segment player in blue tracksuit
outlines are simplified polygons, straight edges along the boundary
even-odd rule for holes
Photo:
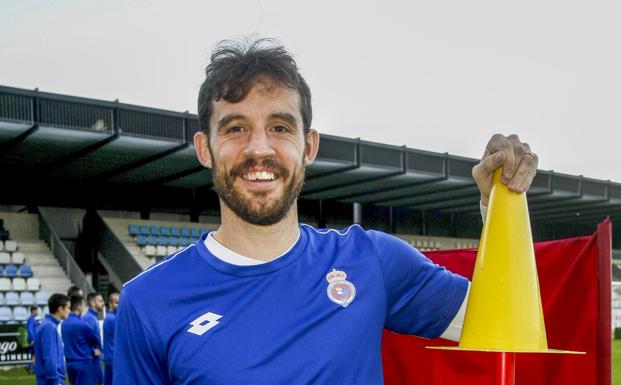
[[[29,346],[29,351],[32,358],[32,362],[27,365],[27,370],[31,371],[33,367],[34,357],[34,341],[36,330],[37,324],[38,308],[35,306],[30,306],[30,315],[27,321],[27,339]]]
[[[63,352],[63,344],[58,330],[58,326],[62,320],[66,319],[70,310],[69,298],[62,294],[53,294],[48,301],[48,306],[49,312],[38,327],[35,336],[35,372],[37,385],[65,385],[64,381],[66,373]]]
[[[89,308],[83,316],[83,320],[96,335],[99,342],[99,346],[101,346],[101,331],[98,319],[98,314],[103,311],[104,303],[101,293],[89,293],[87,296],[87,303]],[[92,375],[95,380],[94,384],[103,384],[103,371],[100,357],[95,357],[92,361]]]
[[[95,358],[101,355],[101,349],[97,335],[92,331],[82,319],[81,315],[84,309],[84,297],[77,295],[70,297],[71,307],[71,312],[66,320],[61,325],[62,338],[64,345],[64,352],[66,360],[66,364],[69,381],[71,385],[92,385],[96,382],[93,373],[93,362]]]
[[[108,311],[105,318],[103,326],[104,342],[104,359],[105,363],[104,384],[107,385],[112,385],[113,371],[114,349],[114,340],[116,316],[116,310],[118,306],[119,298],[119,293],[116,291],[111,291],[108,296]]]
[[[319,133],[310,128],[312,113],[310,91],[291,56],[283,48],[262,40],[250,43],[226,42],[213,53],[199,96],[198,116],[201,130],[193,136],[198,162],[211,169],[212,182],[221,204],[221,227],[126,283],[116,319],[114,384],[186,385],[285,384],[337,384],[378,385],[382,383],[381,338],[384,328],[401,333],[459,340],[469,282],[432,263],[417,250],[393,236],[354,225],[342,231],[320,230],[298,223],[297,199],[303,184],[306,166],[313,162],[319,149]],[[536,156],[515,136],[495,135],[488,143],[484,157],[472,172],[480,190],[482,207],[487,205],[494,170],[504,167],[504,182],[514,191],[526,192],[536,171]]]

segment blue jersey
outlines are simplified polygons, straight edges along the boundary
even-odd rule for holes
[[[60,321],[50,315],[46,315],[45,318],[37,328],[34,347],[35,349],[35,371],[37,384],[64,384],[64,379],[66,375],[63,353],[63,345],[60,334],[57,329]]]
[[[27,320],[27,330],[28,334],[27,339],[29,343],[33,343],[34,341],[36,330],[37,325],[36,318],[34,315],[30,315],[28,319]]]
[[[82,319],[85,323],[95,334],[97,338],[101,347],[101,336],[100,329],[98,321],[98,312],[93,309],[89,308],[86,313],[82,317]]]
[[[92,360],[94,357],[93,353],[95,349],[100,349],[99,341],[96,335],[78,315],[71,313],[65,321],[61,325],[62,338],[64,345],[64,353],[67,361],[77,361]]]
[[[468,281],[434,264],[408,244],[392,236],[376,231],[366,231],[355,225],[342,232],[331,230],[320,231],[302,224],[300,237],[287,253],[268,263],[251,266],[231,265],[211,254],[204,243],[205,233],[199,241],[147,270],[125,285],[118,310],[115,346],[115,385],[138,384],[209,384],[213,385],[258,384],[337,384],[382,385],[381,343],[383,328],[430,338],[441,335],[457,312],[467,292]]]
[[[104,340],[104,351],[103,349],[104,359],[107,364],[113,362],[114,348],[114,335],[116,316],[116,311],[109,311],[106,315],[103,326]]]

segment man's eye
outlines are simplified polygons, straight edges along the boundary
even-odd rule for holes
[[[227,129],[227,133],[243,132],[243,127],[239,126],[232,126]]]
[[[281,133],[285,133],[290,131],[289,128],[283,125],[277,125],[273,127],[273,131],[276,132]]]

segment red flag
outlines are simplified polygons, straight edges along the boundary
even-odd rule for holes
[[[607,218],[592,236],[535,243],[535,253],[548,342],[550,349],[586,351],[588,355],[548,354],[517,354],[516,365],[516,384],[533,385],[611,385],[611,223]],[[494,385],[494,353],[428,350],[424,347],[432,345],[445,346],[449,344],[444,340],[428,340],[384,331],[383,352],[385,383],[389,385],[453,385]],[[430,259],[456,273],[471,278],[476,256],[476,249],[444,250],[425,253]]]

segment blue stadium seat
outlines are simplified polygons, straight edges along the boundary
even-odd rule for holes
[[[32,306],[34,303],[34,297],[32,293],[30,292],[22,292],[20,295],[20,301],[22,305],[27,306]]]
[[[154,235],[151,235],[147,237],[146,242],[147,245],[156,246],[158,242],[158,237]]]
[[[187,246],[193,242],[188,238],[183,236],[179,238],[179,246],[183,247]]]
[[[170,227],[170,236],[178,237],[180,236],[180,232],[178,227]]]
[[[200,235],[199,230],[196,228],[192,227],[190,230],[192,240],[193,239],[198,239]]]
[[[9,307],[5,307],[3,306],[1,307],[0,308],[0,321],[5,323],[12,320],[13,318],[11,309]]]
[[[5,252],[0,252],[0,264],[4,265],[6,264],[10,264],[11,262],[11,258],[9,253]],[[0,241],[0,243],[0,248],[2,245]]]
[[[142,247],[146,245],[147,241],[147,240],[146,236],[142,235],[138,235],[135,239],[138,246]]]
[[[190,236],[190,230],[188,228],[184,227],[183,227],[180,229],[181,233],[181,237],[184,237],[189,238]]]
[[[4,268],[1,264],[0,266],[0,277],[2,277],[4,273]]]
[[[17,274],[17,268],[15,265],[11,264],[8,265],[7,264],[4,270],[4,276],[10,278],[15,277]]]
[[[26,282],[25,278],[20,277],[16,277],[12,279],[12,290],[17,292],[26,291],[27,291]]]
[[[159,232],[160,236],[170,236],[170,228],[165,226],[161,226]]]
[[[11,256],[11,263],[17,265],[21,265],[25,263],[25,256],[23,253],[19,252],[13,252]]]
[[[27,264],[23,264],[25,265],[20,266],[19,271],[19,275],[20,277],[29,278],[33,276],[33,272],[31,266]]]
[[[139,228],[140,235],[142,235],[146,236],[150,235],[150,234],[148,226],[144,225],[141,225]]]
[[[26,281],[27,290],[33,292],[35,292],[39,290],[40,288],[40,280],[37,278],[28,278]]]
[[[28,311],[26,307],[20,306],[13,308],[13,317],[16,322],[24,322],[28,319],[29,315]]]
[[[150,234],[155,236],[159,236],[159,228],[160,227],[152,225],[154,226],[150,226],[149,231],[150,229]]]
[[[43,306],[47,306],[48,299],[49,297],[48,293],[43,291],[38,291],[40,292],[36,292],[35,296],[36,304],[41,307]]]
[[[169,241],[168,245],[171,246],[179,246],[179,238],[175,236],[171,236],[170,238],[169,236]]]
[[[10,291],[12,288],[12,284],[11,279],[3,277],[1,277],[0,280],[0,291]]]
[[[19,296],[17,292],[14,292],[10,291],[12,292],[7,292],[5,295],[5,304],[9,306],[15,306],[20,304],[20,301]]]
[[[128,227],[128,231],[129,235],[134,236],[136,236],[140,234],[139,228],[138,225],[134,224],[130,224]]]
[[[166,236],[160,236],[157,241],[158,245],[163,246],[168,246],[169,242],[169,238]]]

